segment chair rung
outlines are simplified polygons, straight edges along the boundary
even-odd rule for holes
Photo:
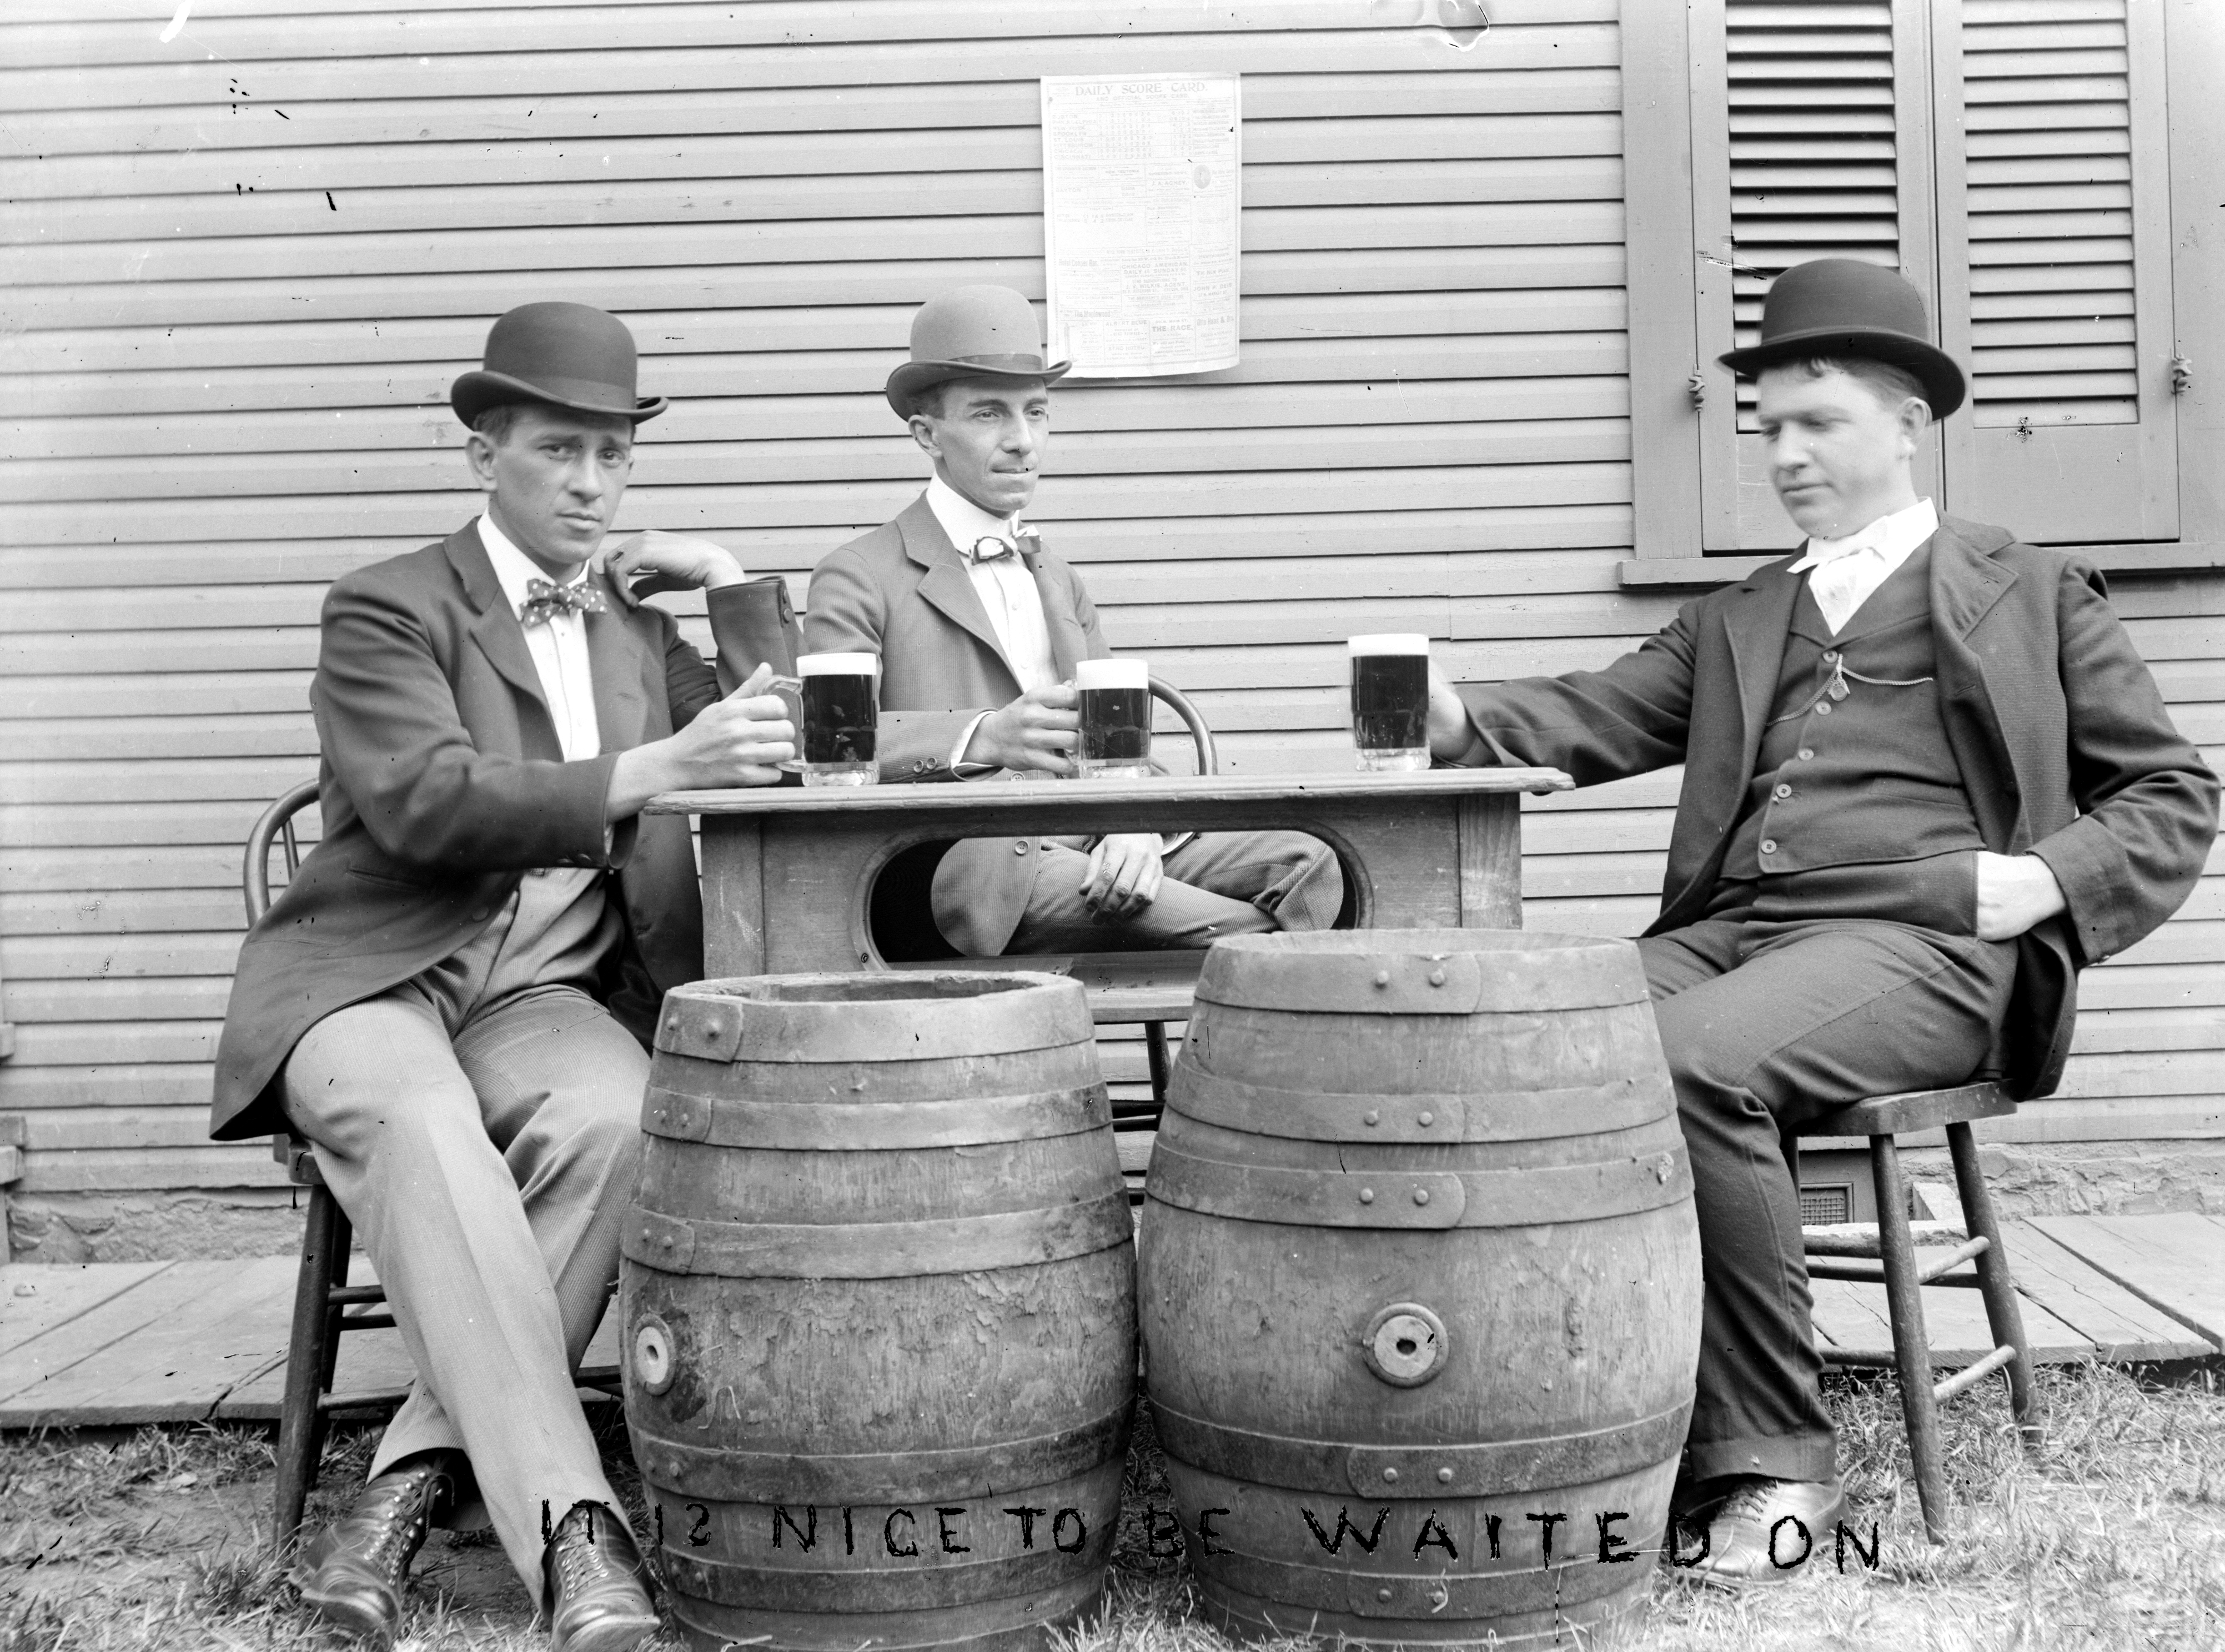
[[[390,1313],[344,1313],[339,1317],[338,1328],[342,1332],[364,1331],[383,1328],[395,1328],[396,1322]]]
[[[318,1396],[317,1408],[320,1412],[330,1413],[397,1405],[406,1400],[410,1391],[408,1387],[354,1393],[327,1393]]]
[[[1936,1404],[1943,1404],[1990,1374],[2010,1364],[2017,1357],[2017,1350],[2013,1345],[2002,1345],[1979,1360],[1949,1377],[1934,1386],[1933,1398]]]
[[[1937,1259],[1918,1269],[1918,1282],[1923,1284],[1939,1282],[1975,1282],[1975,1272],[1967,1281],[1946,1282],[1942,1277],[1951,1269],[1975,1258],[1990,1249],[1990,1241],[1981,1234],[1969,1239],[1948,1256]]]
[[[358,1286],[339,1286],[329,1288],[326,1294],[326,1303],[334,1306],[348,1306],[372,1303],[383,1303],[385,1300],[385,1294],[382,1286],[373,1284]]]

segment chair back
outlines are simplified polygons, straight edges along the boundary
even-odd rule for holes
[[[1201,775],[1217,775],[1217,750],[1213,736],[1201,712],[1184,693],[1163,679],[1152,675],[1146,680],[1150,695],[1170,706],[1183,722],[1196,750],[1198,771]]]
[[[301,809],[317,801],[320,792],[318,781],[309,779],[288,788],[261,814],[248,835],[243,864],[243,895],[248,924],[251,928],[269,909],[271,898],[269,874],[269,858],[275,840],[282,845],[288,878],[299,869],[301,855],[294,818]]]

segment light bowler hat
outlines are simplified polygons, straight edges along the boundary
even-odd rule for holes
[[[886,383],[886,397],[899,418],[909,419],[916,409],[916,397],[933,386],[956,379],[974,377],[1055,380],[1069,371],[1071,362],[1048,362],[1032,308],[1025,296],[1012,289],[991,284],[955,288],[930,299],[916,314],[910,331],[910,360],[895,369]]]

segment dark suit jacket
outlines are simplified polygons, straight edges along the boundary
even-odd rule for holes
[[[525,638],[472,525],[444,541],[343,576],[326,596],[312,702],[320,738],[323,837],[242,946],[218,1054],[212,1135],[223,1140],[282,1130],[276,1079],[298,1038],[326,1014],[383,992],[460,949],[493,921],[530,867],[605,865],[614,870],[625,937],[603,984],[612,1011],[645,1042],[664,990],[702,976],[701,909],[687,819],[643,815],[618,824],[605,855],[604,801],[618,751],[669,736],[719,695],[712,668],[678,635],[672,617],[600,583],[610,611],[586,618],[602,756],[566,763]],[[727,629],[719,592],[708,598],[714,633]]]
[[[2072,555],[2024,545],[2000,529],[1946,518],[1931,542],[1930,592],[1939,705],[1987,847],[1998,853],[2039,855],[2062,884],[2068,910],[2020,938],[2018,978],[1997,1054],[2008,1086],[2019,1097],[2045,1095],[2058,1083],[2073,1027],[2076,970],[2119,953],[2161,924],[2190,893],[2217,829],[2218,781],[2171,724],[2153,680],[2109,605],[2100,573]],[[1685,762],[1656,934],[1694,922],[1711,896],[1756,759],[1801,579],[1787,571],[1794,557],[1688,604],[1667,628],[1604,671],[1461,689],[1477,732],[1499,762],[1563,767],[1584,786]]]
[[[973,718],[1017,699],[1022,692],[965,565],[922,495],[894,520],[831,553],[814,571],[808,591],[804,636],[811,651],[867,651],[882,660],[879,769],[884,783],[952,780],[951,750]],[[947,939],[967,953],[986,956],[1000,953],[1024,911],[1038,862],[1038,839],[967,839],[946,854],[935,874],[935,906]],[[1093,604],[1073,568],[1039,547],[1023,553],[1040,593],[1055,663],[1062,679],[1072,676],[1076,661],[1109,655]]]

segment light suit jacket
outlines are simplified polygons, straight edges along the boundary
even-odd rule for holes
[[[2190,894],[2218,827],[2218,781],[2171,722],[2155,682],[2108,603],[2101,574],[2074,555],[2025,545],[1999,529],[1946,517],[1931,541],[1930,600],[1939,702],[1949,739],[1987,849],[2045,859],[2063,889],[2068,910],[2020,937],[2016,984],[1993,1062],[2019,1097],[2045,1095],[2058,1083],[2074,1024],[2076,971],[2120,952],[2160,925]],[[1564,768],[1582,786],[1685,763],[1656,934],[1696,921],[1713,891],[1758,755],[1801,579],[1787,571],[1796,556],[1688,604],[1665,630],[1602,671],[1461,689],[1475,730],[1499,762]]]
[[[472,524],[441,541],[343,576],[326,596],[311,700],[320,738],[322,838],[242,946],[218,1052],[212,1135],[225,1140],[282,1130],[278,1076],[298,1039],[325,1015],[388,990],[461,948],[496,919],[529,868],[604,865],[617,872],[612,897],[624,921],[624,940],[606,966],[603,993],[612,1012],[646,1044],[663,991],[703,974],[700,902],[687,818],[643,815],[618,823],[605,853],[604,801],[617,754],[682,727],[720,693],[713,672],[659,609],[638,604],[595,573],[610,611],[585,617],[601,756],[567,763],[524,637]],[[707,600],[721,648],[736,630],[719,591]]]
[[[872,652],[882,660],[879,767],[883,783],[952,781],[951,750],[973,718],[1017,699],[1022,692],[961,556],[952,544],[922,495],[895,519],[829,554],[815,570],[808,588],[804,633],[809,650]],[[1038,839],[966,839],[945,855],[935,874],[933,904],[946,940],[969,955],[1000,953],[1024,911],[1038,864]],[[1061,679],[1071,678],[1077,661],[1109,655],[1093,606],[1073,568],[1039,547],[1022,552],[1041,597],[1054,661]]]

